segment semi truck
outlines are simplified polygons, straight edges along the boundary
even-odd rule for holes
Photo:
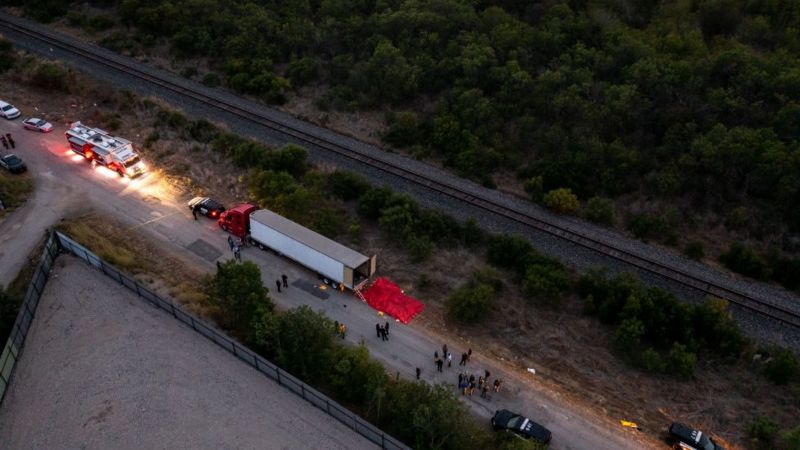
[[[81,155],[89,161],[103,165],[116,172],[122,177],[134,178],[145,173],[146,168],[140,157],[134,150],[131,141],[118,137],[112,136],[107,132],[101,129],[88,127],[80,122],[74,122],[65,133],[71,149],[76,153]]]
[[[218,221],[220,228],[242,239],[246,239],[250,244],[264,250],[270,249],[316,272],[326,284],[338,289],[349,289],[358,293],[377,270],[376,255],[368,257],[279,215],[272,211],[249,204],[243,204],[222,212]]]

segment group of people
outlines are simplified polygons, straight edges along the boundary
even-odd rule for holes
[[[485,370],[484,375],[480,376],[476,379],[474,374],[459,373],[458,378],[458,386],[463,395],[467,395],[472,396],[476,388],[480,391],[480,396],[483,398],[488,398],[488,390],[493,388],[494,392],[499,392],[502,384],[502,380],[498,378],[495,378],[493,383],[490,384],[490,376],[491,374],[489,370]]]
[[[5,135],[0,134],[0,141],[5,149],[8,150],[10,146],[11,149],[15,149],[15,142],[12,138],[10,133],[6,133]]]
[[[389,323],[387,320],[385,324],[386,325],[376,324],[376,331],[377,337],[381,338],[382,341],[388,341],[389,329]]]

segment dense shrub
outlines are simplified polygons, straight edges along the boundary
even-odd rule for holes
[[[613,225],[614,217],[614,210],[611,201],[605,198],[597,197],[592,197],[586,202],[584,215],[587,219],[595,223],[606,225]]]
[[[0,74],[4,73],[14,65],[16,58],[13,48],[12,44],[8,41],[0,37]]]
[[[446,304],[448,311],[448,315],[460,321],[467,322],[478,322],[487,319],[490,315],[492,308],[495,292],[492,286],[482,283],[470,283],[453,291],[448,298]]]
[[[698,241],[693,241],[688,243],[687,243],[684,249],[684,254],[689,258],[695,260],[701,260],[705,256],[704,247],[702,243]]]
[[[759,417],[748,425],[747,431],[750,443],[753,448],[760,449],[769,449],[773,448],[775,439],[777,437],[778,427],[774,422],[767,418],[763,417]]]
[[[559,188],[548,192],[543,196],[542,201],[545,206],[559,213],[566,214],[573,214],[578,210],[579,204],[577,196],[572,193],[571,189],[565,188]]]
[[[337,170],[327,176],[327,188],[333,195],[343,200],[348,201],[357,199],[369,190],[371,186],[363,177],[354,173]]]
[[[372,188],[367,191],[359,198],[358,207],[358,213],[370,219],[376,220],[380,218],[382,211],[394,194],[389,188]]]
[[[554,260],[550,262],[538,263],[528,265],[522,281],[522,292],[530,299],[538,301],[542,303],[554,305],[559,304],[562,297],[570,287],[570,279],[568,271],[560,262]]]
[[[491,237],[488,242],[487,259],[489,263],[498,267],[515,271],[519,274],[524,274],[526,268],[532,260],[535,251],[530,243],[524,238],[520,236],[510,235],[497,235]]]
[[[30,78],[30,83],[34,86],[49,90],[64,92],[69,92],[69,83],[68,72],[59,63],[43,62],[36,66]]]
[[[627,227],[638,239],[659,239],[666,238],[671,231],[670,223],[661,214],[649,213],[644,213],[633,216],[629,221]]]
[[[797,379],[800,374],[800,363],[791,351],[784,349],[774,349],[771,354],[771,358],[765,365],[763,371],[765,376],[771,381],[776,384],[786,384],[793,380]]]
[[[765,260],[756,254],[754,250],[737,242],[732,244],[727,252],[720,255],[719,260],[727,267],[732,270],[757,279],[767,279],[770,275],[770,270]]]
[[[646,288],[630,274],[607,278],[603,272],[590,272],[581,277],[577,284],[578,293],[584,300],[584,307],[586,312],[615,327],[613,342],[616,350],[629,362],[650,372],[662,366],[665,373],[671,373],[681,379],[688,379],[692,374],[699,354],[708,355],[728,363],[736,360],[744,349],[745,341],[737,325],[726,310],[727,302],[712,298],[697,306],[681,303],[670,294],[658,288]],[[660,354],[657,359],[653,352]],[[660,358],[665,364],[658,363]]]

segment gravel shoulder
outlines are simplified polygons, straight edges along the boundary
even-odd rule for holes
[[[61,256],[47,286],[9,390],[0,410],[0,432],[4,449],[43,448],[128,448],[253,449],[257,448],[364,449],[376,447],[329,416],[257,372],[201,336],[71,256]]]

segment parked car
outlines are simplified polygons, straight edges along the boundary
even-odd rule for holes
[[[23,161],[15,154],[11,154],[0,157],[0,166],[12,173],[21,173],[26,172],[27,168]]]
[[[691,450],[724,450],[724,448],[703,432],[692,428],[682,423],[675,422],[671,424],[668,431],[667,442],[676,449]]]
[[[552,433],[544,427],[523,416],[504,409],[505,410],[497,410],[491,421],[492,426],[494,430],[506,430],[528,439],[533,439],[545,444],[549,443],[552,437]]]
[[[0,100],[0,115],[6,119],[12,119],[16,118],[20,116],[20,111],[12,105],[4,101]]]
[[[48,122],[42,119],[36,118],[29,118],[23,121],[24,127],[29,130],[37,131],[45,133],[49,132],[53,130],[53,126]]]
[[[218,202],[208,197],[195,197],[187,203],[190,210],[194,210],[201,214],[213,219],[217,219],[226,208]]]

